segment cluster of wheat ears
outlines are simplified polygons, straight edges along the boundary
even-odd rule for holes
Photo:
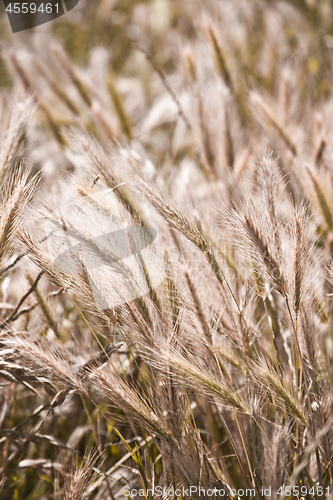
[[[95,47],[84,64],[73,63],[60,43],[47,34],[25,35],[2,47],[2,58],[12,85],[0,93],[1,140],[0,157],[0,281],[0,496],[4,499],[124,499],[124,491],[136,491],[150,498],[185,498],[189,487],[193,498],[216,498],[215,490],[224,491],[223,498],[333,498],[333,164],[330,82],[333,67],[329,2],[216,2],[185,1],[181,7],[168,0],[156,3],[169,9],[169,25],[147,36],[151,4],[134,2],[123,68],[112,73],[112,49]],[[82,253],[81,267],[54,266],[56,243],[51,240],[50,223],[84,243],[114,227],[115,210],[124,227],[152,227],[158,232],[159,285],[155,286],[151,274],[141,265],[146,291],[132,300],[118,301],[119,275],[107,273],[114,268],[114,250],[94,239],[89,251],[104,264],[99,286],[105,285],[107,306],[101,307]],[[71,201],[83,199],[89,208],[89,215],[71,207]],[[112,193],[113,208],[104,203],[99,192]],[[158,486],[166,492],[158,497],[154,491]]]

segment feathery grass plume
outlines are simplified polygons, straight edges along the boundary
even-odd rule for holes
[[[248,96],[248,92],[241,80],[242,80],[240,75],[238,75],[237,83],[236,80],[231,73],[228,62],[228,58],[222,48],[221,42],[215,28],[209,19],[205,28],[207,32],[209,41],[212,47],[213,53],[217,71],[225,83],[235,101],[237,111],[244,127],[251,125],[252,119],[251,112],[247,104]]]
[[[157,65],[148,51],[136,44],[136,48],[142,52],[152,66],[154,70],[158,75],[165,89],[170,96],[173,102],[175,103],[180,117],[183,121],[188,131],[193,135],[193,129],[190,121],[183,109],[183,108],[177,96],[174,91],[170,85],[164,72],[158,64]]]
[[[187,73],[191,82],[195,82],[197,78],[197,69],[195,59],[195,57],[189,45],[184,50],[183,57],[184,55],[184,60]]]
[[[280,123],[278,118],[267,102],[266,103],[258,93],[250,92],[250,101],[251,107],[254,117],[258,120],[262,127],[263,131],[268,132],[272,131],[278,139],[284,143],[294,156],[297,156],[297,150],[295,145],[290,137],[288,132],[284,126]]]
[[[256,174],[257,174],[256,180],[259,186],[261,186],[264,190],[264,199],[271,224],[272,236],[273,242],[276,248],[277,258],[281,258],[281,244],[279,232],[280,227],[277,210],[278,196],[278,188],[282,180],[277,167],[276,162],[273,158],[272,150],[262,157],[262,159],[258,161]]]
[[[301,327],[301,348],[303,347],[305,351],[305,357],[307,364],[311,370],[311,372],[314,383],[317,383],[319,372],[318,361],[317,357],[319,353],[318,344],[318,334],[317,327],[315,323],[315,318],[307,313],[306,307],[302,307],[300,319]],[[317,389],[318,393],[319,391],[318,387]]]
[[[283,402],[289,415],[298,420],[306,427],[309,425],[306,416],[302,408],[292,392],[292,388],[287,385],[281,378],[281,375],[276,370],[273,364],[271,364],[267,359],[261,358],[256,361],[251,363],[251,369],[256,380],[260,382],[261,388],[271,391],[279,401]]]
[[[326,306],[316,293],[315,292],[312,296],[313,301],[312,302],[316,315],[318,316],[322,323],[326,324],[329,320],[328,313],[325,306]]]
[[[88,498],[88,490],[93,488],[94,483],[98,476],[99,475],[98,468],[96,468],[97,462],[100,458],[97,451],[88,453],[90,454],[84,456],[82,461],[80,464],[77,457],[72,457],[71,461],[66,464],[66,468],[65,477],[57,471],[55,481],[55,500],[76,500],[80,498]]]
[[[177,229],[202,252],[203,252],[211,266],[219,282],[223,283],[224,279],[213,250],[213,243],[205,232],[201,224],[198,226],[197,220],[190,220],[184,216],[182,212],[173,206],[165,193],[157,186],[150,183],[148,179],[142,176],[138,181],[138,187],[142,194],[146,196],[154,207],[170,225]]]
[[[303,296],[310,293],[308,286],[311,269],[311,261],[310,261],[313,245],[310,224],[311,220],[309,217],[309,207],[303,207],[300,212],[296,212],[294,217],[292,229],[295,243],[294,279],[294,293],[293,302],[295,314],[297,316],[303,300]],[[314,281],[314,276],[311,277]]]
[[[291,437],[291,432],[287,425],[275,425],[269,435],[269,443],[267,439],[263,439],[264,451],[264,459],[262,464],[263,470],[262,476],[264,480],[264,485],[268,488],[272,487],[272,491],[278,491],[280,484],[284,484],[288,480],[287,475],[288,447]]]
[[[202,306],[196,292],[195,287],[188,273],[186,272],[185,271],[185,275],[188,286],[189,289],[192,297],[196,312],[206,339],[206,342],[211,345],[212,343],[212,336],[209,325],[206,320],[203,311]]]
[[[59,145],[62,147],[65,145],[64,140],[60,132],[58,123],[55,120],[52,114],[49,109],[46,105],[42,100],[37,98],[35,85],[34,84],[35,82],[31,79],[31,75],[27,71],[25,65],[24,58],[22,62],[22,54],[17,54],[13,52],[8,52],[9,65],[14,68],[13,70],[17,75],[23,85],[25,92],[32,94],[34,100],[44,115],[47,122],[51,130]]]
[[[237,300],[234,294],[231,286],[224,273],[222,268],[219,264],[215,251],[215,245],[198,219],[189,220],[177,209],[171,204],[164,193],[156,187],[153,190],[150,183],[143,178],[139,185],[139,189],[149,197],[151,203],[158,211],[166,221],[177,229],[203,253],[213,272],[219,283],[222,287],[224,292],[224,298],[230,305],[233,302],[237,309],[240,317],[246,329],[248,328]],[[229,311],[232,308],[229,304]]]
[[[10,104],[10,109],[5,112],[2,118],[2,131],[0,157],[0,169],[1,189],[2,193],[6,187],[6,183],[10,182],[10,169],[14,167],[15,162],[19,161],[18,155],[20,145],[22,144],[26,130],[27,123],[34,110],[33,98],[30,94],[17,96]]]
[[[326,140],[324,139],[322,139],[317,150],[315,154],[315,163],[319,168],[323,161],[325,150],[327,146]]]
[[[167,440],[172,439],[172,437],[167,430],[164,423],[153,410],[152,401],[145,399],[144,395],[139,392],[137,388],[131,386],[123,381],[120,377],[116,375],[112,369],[104,368],[91,374],[89,378],[90,382],[104,395],[111,404],[115,405],[123,410],[128,419],[135,421],[147,431]]]
[[[321,212],[329,230],[333,230],[333,216],[329,201],[327,199],[325,193],[319,183],[314,172],[312,172],[307,166],[306,170],[311,180],[317,197]]]
[[[165,256],[166,264],[165,266],[166,270],[166,278],[164,282],[165,290],[165,298],[167,307],[166,310],[169,309],[171,317],[172,325],[172,330],[169,341],[172,342],[174,335],[177,339],[182,320],[183,309],[185,305],[185,300],[182,296],[181,292],[177,286],[177,284],[173,278],[172,273],[172,266],[170,261]]]
[[[229,222],[234,231],[239,250],[248,254],[248,257],[256,270],[282,295],[286,294],[285,281],[282,269],[277,257],[276,250],[268,245],[267,234],[264,236],[262,230],[259,225],[257,210],[253,204],[248,203],[242,215],[234,211],[230,213]]]
[[[62,288],[76,301],[82,306],[85,312],[102,320],[107,318],[106,313],[101,308],[97,307],[94,294],[88,278],[84,272],[76,274],[74,278],[71,275],[59,272],[53,267],[54,259],[53,257],[45,246],[45,244],[42,248],[40,244],[39,248],[36,241],[29,233],[23,230],[20,234],[20,239],[21,243],[27,252],[32,261],[47,274],[53,283],[57,286]]]
[[[52,53],[54,54],[57,60],[61,66],[68,75],[78,91],[83,100],[88,107],[92,107],[92,99],[90,91],[75,70],[72,65],[69,61],[66,54],[62,48],[59,44],[54,43],[51,48]]]
[[[7,478],[6,477],[0,480],[0,491],[2,490],[6,482]]]
[[[25,209],[33,194],[39,182],[40,178],[39,174],[29,180],[31,168],[22,163],[14,174],[10,183],[3,187],[3,193],[0,226],[0,263],[6,257],[12,246],[14,238],[18,235],[18,231]]]
[[[38,57],[34,57],[33,60],[34,64],[38,71],[45,79],[48,84],[57,97],[62,101],[71,112],[75,116],[79,116],[80,112],[77,106],[73,101],[67,94],[65,90],[63,90],[57,81],[52,75],[44,63],[39,61]]]
[[[260,491],[260,489],[264,484],[263,468],[264,462],[263,458],[264,450],[264,445],[263,441],[265,437],[262,429],[258,423],[260,419],[258,410],[261,402],[258,395],[254,395],[252,400],[250,400],[251,408],[252,419],[246,418],[244,423],[245,433],[244,431],[245,441],[245,445],[247,450],[249,461],[251,465],[251,470],[255,471],[254,480],[257,490]]]
[[[87,394],[86,389],[77,375],[74,370],[56,347],[45,341],[34,341],[25,334],[17,332],[14,335],[9,332],[1,336],[2,345],[12,350],[11,355],[12,359],[25,367],[41,379],[45,377],[63,385],[79,391],[83,394]]]
[[[225,404],[229,407],[245,413],[249,412],[246,402],[237,393],[234,388],[230,387],[220,379],[218,378],[216,373],[212,373],[207,369],[203,367],[199,367],[194,361],[189,360],[184,356],[174,350],[165,348],[156,352],[150,350],[144,351],[146,356],[162,371],[164,363],[170,366],[181,383],[185,383],[187,386],[197,390],[208,396],[216,396]]]
[[[198,111],[199,125],[201,138],[202,148],[207,165],[207,170],[211,172],[215,172],[215,157],[214,152],[212,148],[209,130],[208,131],[207,124],[204,118],[204,112],[202,99],[199,93],[198,98]]]
[[[80,157],[83,155],[83,160],[88,168],[92,168],[103,177],[107,185],[114,190],[116,195],[127,210],[134,220],[142,225],[147,226],[141,207],[138,204],[132,193],[129,193],[124,185],[123,178],[119,176],[120,164],[116,170],[117,165],[112,163],[101,145],[82,128],[80,131],[72,129],[66,136],[70,143],[72,151]],[[120,165],[126,167],[122,161]],[[119,163],[119,155],[116,162]]]
[[[231,132],[230,121],[230,113],[227,107],[226,106],[225,115],[225,120],[224,118],[225,126],[225,146],[227,162],[228,166],[232,169],[234,168],[235,160],[235,154],[233,140]]]
[[[56,321],[47,303],[42,294],[39,290],[37,286],[34,289],[34,293],[37,299],[41,309],[46,319],[46,320],[50,327],[56,335],[58,339],[62,336],[61,335]],[[33,281],[32,277],[28,274],[28,280],[31,286],[33,285]]]
[[[219,40],[215,29],[210,25],[207,28],[208,33],[211,45],[212,45],[215,62],[218,71],[221,76],[232,93],[234,92],[234,87],[231,75],[228,66],[225,54],[223,52],[221,44]]]

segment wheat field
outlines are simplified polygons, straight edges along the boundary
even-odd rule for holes
[[[333,104],[333,5],[331,1],[197,0],[82,0],[72,12],[44,26],[13,35],[2,2],[0,10],[0,498],[4,500],[108,500],[139,497],[149,499],[333,499],[333,142],[331,136]]]

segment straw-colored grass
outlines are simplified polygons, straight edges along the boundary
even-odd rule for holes
[[[0,101],[0,497],[7,500],[116,499],[135,488],[148,499],[157,498],[157,486],[174,498],[187,498],[182,488],[201,487],[206,493],[192,492],[192,498],[209,498],[208,489],[224,490],[223,498],[290,498],[288,486],[296,499],[331,498],[333,483],[333,259],[333,154],[331,132],[333,102],[331,93],[333,13],[331,2],[295,2],[164,0],[83,2],[68,15],[35,32],[11,36],[6,19],[1,13]],[[133,227],[146,235],[142,242],[135,240]]]

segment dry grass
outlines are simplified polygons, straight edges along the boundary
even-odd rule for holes
[[[327,498],[332,489],[333,333],[333,151],[330,137],[333,103],[331,92],[333,12],[330,2],[193,1],[111,2],[101,0],[96,8],[83,2],[76,16],[56,21],[53,34],[37,33],[14,38],[4,30],[0,67],[0,281],[0,487],[2,499],[122,499],[124,487],[144,489],[149,499],[155,487],[225,489],[225,498],[235,497],[234,490],[249,489],[248,498],[281,498],[279,487],[301,487],[299,498]],[[131,225],[146,230],[144,243],[131,239]],[[151,227],[157,231],[158,241],[150,245]],[[75,47],[75,36],[86,50]],[[272,486],[272,497],[262,491]],[[92,30],[97,35],[89,47]]]

